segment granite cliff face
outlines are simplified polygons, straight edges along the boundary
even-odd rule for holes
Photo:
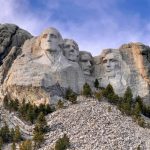
[[[7,75],[8,71],[13,63],[13,62],[19,53],[21,53],[21,47],[26,40],[32,37],[32,35],[28,32],[22,29],[15,25],[11,24],[0,24],[0,83],[2,84],[4,80]]]
[[[122,96],[127,87],[130,86],[134,96],[140,95],[144,100],[144,102],[150,104],[149,98],[150,70],[150,47],[140,43],[131,43],[122,45],[119,49],[106,49],[98,56],[94,57],[88,52],[79,50],[78,44],[73,39],[64,39],[57,29],[53,28],[49,28],[45,30],[37,37],[32,37],[30,33],[21,29],[15,25],[5,24],[0,26],[0,64],[1,98],[8,94],[10,97],[19,99],[20,101],[24,99],[36,104],[47,103],[55,104],[59,98],[64,96],[65,91],[69,86],[75,93],[80,93],[85,82],[89,83],[94,90],[93,83],[96,78],[99,80],[101,87],[106,87],[109,83],[113,86],[116,93]]]
[[[95,63],[96,61],[95,67],[96,77],[98,78],[100,83],[102,87],[106,87],[109,82],[114,88],[115,92],[121,95],[123,94],[128,86],[132,89],[133,95],[134,97],[138,95],[142,97],[145,103],[146,103],[150,104],[149,97],[149,86],[150,80],[149,76],[150,66],[150,47],[145,45],[141,43],[128,43],[130,44],[125,44],[120,47],[121,48],[115,49],[109,49],[103,50],[102,54],[99,56],[95,57]]]

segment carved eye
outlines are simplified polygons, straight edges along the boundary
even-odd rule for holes
[[[77,49],[76,48],[73,44],[72,48],[73,46],[73,49]]]
[[[103,60],[103,63],[107,63],[107,60]]]
[[[44,33],[43,38],[47,38],[47,34],[45,34]]]
[[[55,39],[58,37],[54,34],[50,34],[51,39],[52,38],[56,38]]]
[[[70,45],[65,45],[65,48],[70,48]]]
[[[110,59],[110,62],[116,62],[116,60],[114,59]]]

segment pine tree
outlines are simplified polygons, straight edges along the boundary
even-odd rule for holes
[[[23,141],[20,145],[19,147],[20,149],[21,150],[33,150],[32,145],[32,141],[30,140],[25,140],[27,141]]]
[[[33,124],[36,117],[35,114],[34,110],[32,105],[29,105],[26,116],[26,119],[32,123]]]
[[[92,95],[92,91],[88,83],[85,83],[83,86],[83,95],[87,97],[93,96]]]
[[[130,88],[131,87],[127,87],[127,89],[126,90],[123,98],[125,102],[128,102],[131,106],[133,96],[132,92]]]
[[[133,110],[133,113],[136,117],[137,119],[139,117],[141,110],[140,106],[138,102],[137,101]]]
[[[57,103],[57,107],[56,105],[57,109],[60,109],[64,107],[64,104],[60,99]]]
[[[70,87],[66,90],[65,99],[69,100],[70,95],[73,93],[72,89]]]
[[[15,99],[13,107],[14,111],[18,111],[19,107],[19,103],[18,99]]]
[[[131,115],[131,108],[133,95],[131,90],[130,87],[127,87],[127,88],[123,97],[122,107],[123,106],[122,108],[124,109],[124,111],[127,115]]]
[[[70,145],[69,139],[67,135],[65,133],[63,137],[58,139],[56,142],[55,146],[55,150],[66,150]]]
[[[77,99],[77,95],[73,92],[71,88],[68,88],[65,95],[65,98],[73,104],[77,103],[77,101],[76,101]]]
[[[11,150],[16,150],[16,145],[14,141],[11,146]]]
[[[6,121],[5,124],[1,129],[1,136],[3,140],[3,142],[7,143],[8,141],[9,143],[10,137],[10,131],[7,124],[6,125]]]
[[[76,96],[73,92],[69,97],[69,100],[72,104],[76,104],[77,102],[77,94]]]
[[[45,107],[45,115],[46,115],[53,112],[52,111],[52,110],[49,104],[46,104]]]
[[[4,98],[3,103],[5,109],[8,109],[9,107],[9,102],[7,94]]]
[[[15,128],[14,141],[17,142],[21,141],[21,135],[20,131],[19,126],[16,126]]]
[[[42,113],[41,111],[37,119],[36,123],[39,124],[44,127],[48,125],[47,124],[43,111]]]
[[[136,97],[136,102],[138,102],[141,110],[143,109],[143,105],[142,98],[139,96]]]
[[[0,137],[0,150],[2,150],[3,142],[3,140],[1,136]]]
[[[33,137],[33,139],[35,143],[35,147],[39,147],[40,145],[44,140],[44,132],[46,131],[47,123],[44,115],[43,112],[40,112],[39,116],[37,118],[36,123],[33,134],[34,134]]]
[[[100,101],[102,98],[102,92],[97,92],[94,94],[97,100]]]
[[[13,128],[11,128],[10,135],[11,141],[14,141],[14,138],[15,132]]]
[[[103,90],[103,95],[106,97],[108,97],[108,95],[114,95],[115,93],[113,88],[111,84],[108,84],[105,90]]]
[[[35,143],[35,147],[39,147],[44,140],[44,137],[43,128],[41,128],[41,125],[37,124],[36,124],[34,129],[33,136],[33,140]]]
[[[95,79],[94,84],[94,86],[97,90],[99,87],[99,83],[98,79]]]

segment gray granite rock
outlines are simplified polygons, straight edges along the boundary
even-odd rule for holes
[[[56,141],[66,133],[70,140],[70,146],[69,150],[99,150],[116,149],[120,150],[133,149],[137,149],[139,145],[142,150],[149,150],[150,146],[150,130],[138,126],[130,117],[124,116],[121,113],[116,107],[105,102],[99,102],[94,99],[89,98],[89,99],[82,97],[78,97],[78,104],[69,106],[67,109],[62,109],[55,112],[47,116],[48,125],[51,131],[44,136],[46,140],[42,146],[39,150],[48,150],[54,147]]]
[[[30,39],[25,42],[22,48],[22,53],[17,58],[14,62],[10,70],[8,75],[5,80],[4,86],[4,90],[7,95],[7,93],[12,96],[10,97],[17,98],[20,100],[26,99],[26,100],[37,104],[42,103],[54,103],[56,97],[56,102],[60,97],[64,96],[66,89],[70,87],[74,92],[78,93],[81,91],[82,87],[85,82],[85,79],[81,68],[78,63],[79,62],[73,61],[68,60],[63,54],[63,40],[61,35],[56,29],[52,28],[48,28],[39,36],[35,38]],[[38,89],[38,94],[37,92]]]
[[[126,44],[122,45],[119,49],[107,49],[103,50],[102,54],[94,58],[95,62],[95,74],[98,79],[100,83],[100,86],[105,87],[110,83],[113,87],[116,93],[122,96],[128,86],[131,88],[134,97],[138,96],[138,95],[142,97],[145,103],[150,104],[149,98],[150,94],[149,93],[150,79],[149,74],[150,76],[150,47],[145,45],[141,43],[128,43],[130,44]]]
[[[113,87],[116,93],[122,96],[129,85],[132,90],[134,97],[139,95],[143,98],[145,103],[150,104],[149,98],[150,94],[149,91],[150,77],[150,47],[140,43],[131,43],[122,45],[119,49],[105,49],[99,56],[93,57],[89,52],[83,51],[79,51],[78,43],[71,39],[64,39],[57,29],[53,28],[49,28],[45,30],[37,37],[33,37],[27,32],[15,25],[9,24],[0,25],[0,77],[1,85],[0,96],[1,98],[8,93],[13,98],[18,98],[20,101],[25,98],[26,100],[37,104],[44,103],[57,103],[58,99],[64,96],[65,92],[68,87],[72,88],[75,93],[80,93],[85,82],[89,83],[93,90],[93,83],[96,78],[99,80],[101,87],[106,87],[110,83]]]

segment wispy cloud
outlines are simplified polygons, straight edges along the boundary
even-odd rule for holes
[[[38,35],[43,30],[49,26],[53,26],[59,30],[64,38],[72,38],[77,41],[81,50],[85,50],[89,51],[94,55],[98,55],[102,49],[107,48],[118,48],[121,44],[133,41],[140,41],[146,44],[150,44],[149,40],[150,38],[150,34],[147,33],[150,32],[150,20],[144,20],[141,16],[139,11],[128,14],[128,10],[123,10],[123,5],[127,2],[124,0],[81,0],[56,0],[54,1],[50,0],[48,1],[44,0],[42,1],[38,0],[34,1],[24,0],[0,0],[0,5],[2,6],[0,12],[0,22],[5,23],[7,22],[16,24],[32,33],[34,35]]]

